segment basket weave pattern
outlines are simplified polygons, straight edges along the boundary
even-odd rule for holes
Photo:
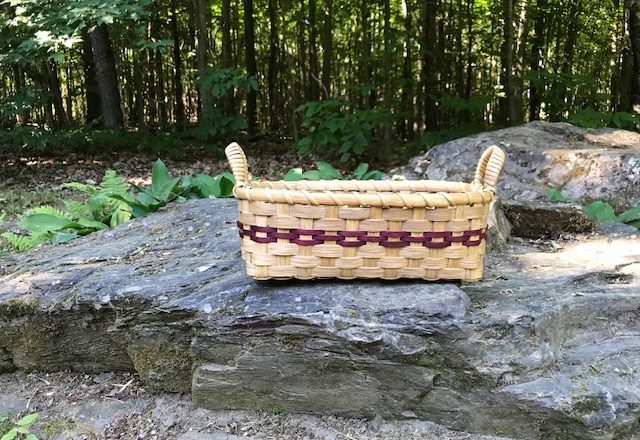
[[[492,147],[482,156],[473,184],[423,181],[413,182],[372,181],[278,182],[259,181],[250,183],[244,154],[237,144],[232,144],[226,149],[236,181],[235,195],[238,199],[241,246],[248,274],[256,279],[369,278],[395,279],[402,278],[476,280],[482,277],[488,214],[496,181],[505,157],[500,148]]]

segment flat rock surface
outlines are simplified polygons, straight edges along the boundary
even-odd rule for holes
[[[436,180],[471,181],[480,155],[489,145],[498,144],[505,150],[507,160],[498,184],[498,191],[505,203],[516,202],[520,203],[546,199],[546,191],[550,188],[561,190],[565,195],[576,198],[583,204],[595,199],[608,200],[620,210],[640,205],[640,134],[618,129],[608,129],[587,130],[564,123],[551,123],[538,121],[519,126],[458,139],[433,148],[423,155],[413,158],[408,165],[395,171],[412,179],[425,178]]]
[[[529,439],[565,439],[636,438],[640,428],[640,289],[640,240],[629,235],[585,235],[557,243],[513,241],[501,253],[488,255],[485,280],[474,284],[408,282],[253,282],[244,273],[235,226],[235,201],[202,200],[174,206],[162,212],[61,246],[47,247],[0,261],[0,350],[5,368],[43,371],[72,370],[84,372],[135,371],[149,390],[191,392],[193,402],[202,408],[257,410],[279,413],[337,414],[343,416],[430,420],[457,430]]]
[[[37,413],[39,417],[30,428],[41,440],[131,440],[135,439],[168,440],[339,440],[347,439],[370,440],[509,440],[502,437],[469,434],[452,431],[431,422],[415,420],[386,421],[379,419],[356,419],[327,416],[232,410],[209,410],[193,407],[187,394],[150,393],[136,374],[130,373],[89,374],[81,373],[16,373],[0,375],[0,404],[7,402],[21,402],[16,407],[0,406],[0,416],[7,415],[12,422],[24,414]],[[12,394],[2,394],[9,389]],[[0,433],[3,426],[0,421]]]

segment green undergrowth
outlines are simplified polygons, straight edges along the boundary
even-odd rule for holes
[[[151,185],[146,187],[128,184],[125,179],[112,170],[107,170],[99,186],[75,182],[66,183],[62,186],[76,193],[76,197],[62,200],[63,207],[44,205],[28,209],[17,223],[24,233],[6,231],[0,235],[16,251],[26,251],[44,243],[60,244],[91,233],[115,227],[133,218],[138,218],[157,211],[170,203],[202,198],[231,196],[234,184],[233,176],[228,173],[213,177],[204,174],[172,178],[163,162],[158,159],[152,170]]]
[[[640,205],[618,214],[617,215],[612,205],[604,201],[597,200],[587,205],[582,207],[582,211],[590,218],[598,222],[611,222],[628,224],[640,230]],[[549,189],[547,192],[547,198],[551,201],[570,203],[577,203],[576,199],[567,196],[555,189]]]

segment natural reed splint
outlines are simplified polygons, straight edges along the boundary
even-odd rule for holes
[[[232,143],[225,150],[236,182],[234,191],[239,207],[239,229],[242,251],[248,274],[256,279],[371,278],[393,279],[406,278],[461,280],[477,280],[482,278],[488,215],[497,180],[505,159],[503,151],[496,146],[489,147],[482,156],[472,183],[437,181],[251,181],[245,154],[238,144]]]

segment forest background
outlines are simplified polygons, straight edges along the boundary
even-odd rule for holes
[[[393,161],[447,140],[476,132],[537,120],[566,121],[585,127],[612,126],[637,130],[639,119],[636,106],[640,105],[640,7],[635,0],[137,0],[9,0],[2,2],[0,26],[0,117],[4,129],[0,134],[0,142],[44,149],[58,147],[60,143],[82,146],[97,144],[152,148],[160,154],[179,155],[186,145],[198,145],[217,150],[231,139],[244,136],[255,140],[267,135],[284,141],[302,153],[320,153],[347,163],[362,159]]]

